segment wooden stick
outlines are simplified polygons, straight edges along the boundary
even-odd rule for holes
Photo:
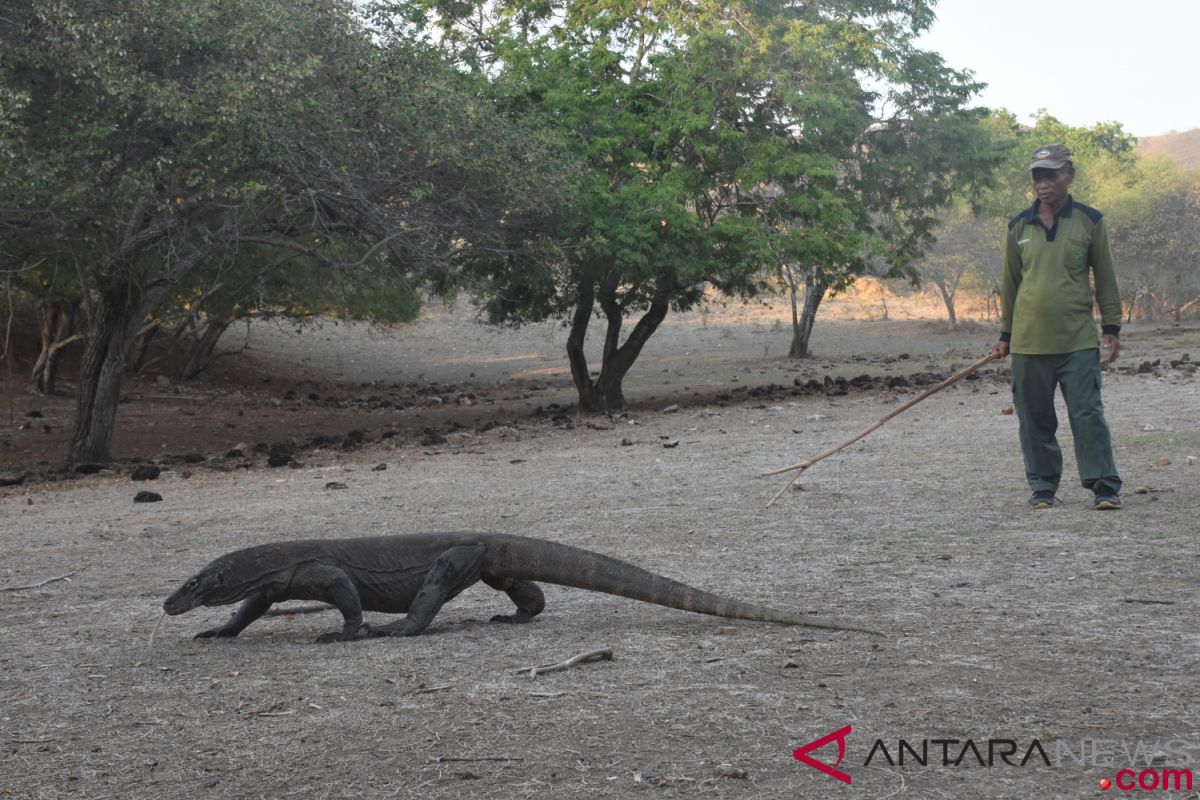
[[[996,359],[997,355],[993,353],[977,361],[938,384],[923,392],[905,404],[889,412],[877,421],[859,433],[836,446],[806,461],[768,472],[762,474],[762,478],[796,470],[803,471],[820,461],[836,453],[867,436],[891,419],[932,395],[956,383],[988,363]],[[767,505],[768,509],[798,480],[798,476],[789,482],[776,493]]]
[[[575,656],[555,664],[530,667],[517,670],[515,674],[527,674],[531,677],[546,673],[565,670],[576,664],[605,660],[613,661],[613,650],[609,647],[601,647]]]
[[[53,582],[60,581],[69,581],[70,577],[81,571],[77,569],[63,575],[49,578],[33,584],[25,586],[20,586],[0,587],[0,591],[21,591],[39,588]]]

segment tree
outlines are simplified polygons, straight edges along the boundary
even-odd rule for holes
[[[1143,166],[1126,195],[1115,199],[1109,216],[1112,220],[1112,239],[1128,316],[1137,312],[1148,319],[1167,314],[1179,322],[1186,313],[1200,311],[1200,273],[1196,270],[1200,261],[1200,173],[1184,173],[1163,159]]]
[[[568,321],[567,353],[581,406],[589,411],[624,408],[623,379],[670,308],[686,309],[700,301],[707,285],[731,295],[749,295],[764,289],[764,267],[787,263],[812,271],[810,295],[815,302],[875,252],[887,252],[899,266],[926,243],[929,223],[922,211],[939,203],[948,189],[971,180],[985,153],[964,146],[973,131],[974,117],[959,110],[976,85],[911,42],[933,20],[928,5],[875,0],[866,2],[800,3],[773,0],[763,3],[560,2],[440,2],[416,0],[379,4],[394,30],[415,30],[428,23],[437,33],[429,37],[466,70],[490,77],[492,90],[510,109],[563,131],[587,169],[579,197],[555,233],[560,257],[552,262],[481,262],[475,277],[490,320],[515,324],[552,317]],[[597,315],[605,323],[599,373],[593,376],[583,350],[591,320]],[[921,158],[954,157],[923,172]],[[866,87],[868,79],[891,86],[882,96]],[[624,319],[638,318],[623,342]]]
[[[381,49],[357,22],[351,4],[334,0],[244,0],[180,4],[161,0],[138,0],[115,9],[110,2],[20,1],[0,21],[1,144],[14,154],[13,203],[0,208],[0,237],[25,262],[76,272],[89,326],[81,370],[78,408],[68,462],[107,461],[122,374],[131,344],[149,315],[197,276],[249,256],[294,269],[279,253],[298,253],[330,274],[400,283],[428,278],[474,248],[496,246],[498,225],[514,240],[528,206],[552,204],[551,160],[465,91],[461,78],[401,42]]]

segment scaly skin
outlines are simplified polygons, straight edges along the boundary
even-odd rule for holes
[[[492,617],[495,622],[527,623],[544,609],[544,596],[533,580],[591,590],[679,609],[722,617],[882,635],[875,631],[839,622],[818,620],[712,594],[591,551],[522,536],[484,533],[422,533],[422,534],[283,542],[240,549],[217,558],[185,583],[163,603],[167,614],[178,615],[198,607],[243,603],[223,626],[201,632],[196,638],[235,637],[276,603],[294,599],[326,601],[340,610],[345,621],[341,630],[323,635],[317,641],[347,641],[368,636],[411,636],[426,628],[443,605],[478,580],[506,593],[516,606],[515,614]],[[363,624],[363,610],[407,614],[400,620],[374,628]]]

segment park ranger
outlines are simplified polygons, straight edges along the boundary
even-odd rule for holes
[[[1081,483],[1094,494],[1094,507],[1101,510],[1119,509],[1121,483],[1114,460],[1110,433],[1101,402],[1100,351],[1092,306],[1099,304],[1102,338],[1110,362],[1118,356],[1122,307],[1106,228],[1102,213],[1073,199],[1068,190],[1076,175],[1070,149],[1062,144],[1050,144],[1035,149],[1029,166],[1037,199],[1009,222],[1001,286],[1002,332],[992,351],[1000,358],[1012,353],[1012,388],[1027,479],[1033,494],[1028,504],[1035,509],[1052,508],[1061,478],[1063,456],[1055,435],[1058,426],[1053,397],[1060,386],[1067,407]]]

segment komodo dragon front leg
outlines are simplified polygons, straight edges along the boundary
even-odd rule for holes
[[[216,628],[203,631],[195,635],[194,639],[215,638],[230,638],[235,637],[249,625],[268,611],[273,602],[267,590],[260,590],[244,600],[235,613],[226,623]]]
[[[425,575],[422,585],[413,599],[404,618],[381,626],[370,626],[368,636],[410,636],[418,634],[428,626],[444,604],[484,577],[483,569],[487,547],[481,545],[462,545],[449,548],[437,557]]]

